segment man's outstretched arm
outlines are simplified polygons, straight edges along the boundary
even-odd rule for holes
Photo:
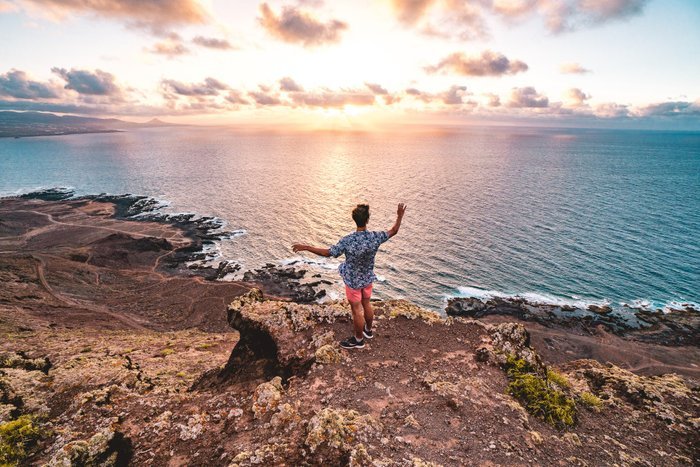
[[[320,248],[302,244],[293,244],[292,248],[294,252],[308,251],[317,255],[326,257],[330,256],[330,252],[328,248]]]
[[[404,214],[407,206],[403,203],[399,203],[397,210],[397,218],[395,223],[393,227],[387,231],[390,238],[396,235],[399,231]]]

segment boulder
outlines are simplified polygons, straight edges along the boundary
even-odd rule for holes
[[[323,363],[339,362],[339,356],[331,349],[323,347],[334,341],[333,334],[328,325],[339,321],[350,322],[351,318],[349,308],[344,303],[312,304],[299,304],[291,302],[274,300],[264,300],[262,292],[256,288],[246,294],[238,297],[232,301],[228,308],[228,323],[240,333],[240,338],[224,368],[215,375],[215,381],[211,380],[211,374],[205,375],[194,387],[203,387],[215,382],[269,379],[279,375],[284,383],[292,375],[306,373],[317,358]]]
[[[375,439],[377,433],[381,433],[382,425],[370,415],[360,415],[357,411],[328,408],[318,411],[309,422],[305,444],[309,449],[312,455],[312,459],[320,465],[347,465],[353,463],[357,465],[363,465],[360,460],[369,460],[363,444]]]
[[[479,317],[483,315],[488,308],[487,304],[477,298],[469,297],[464,298],[450,299],[448,302],[446,309],[446,313],[451,316],[456,316]]]

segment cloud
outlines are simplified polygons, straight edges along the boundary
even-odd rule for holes
[[[295,82],[292,78],[288,77],[283,77],[279,82],[281,91],[290,92],[300,92],[304,90],[302,86]]]
[[[585,68],[577,63],[562,63],[559,69],[562,74],[586,74],[591,72],[591,70]]]
[[[566,94],[567,102],[569,106],[576,107],[584,105],[586,100],[590,99],[591,96],[586,94],[578,88],[570,88]]]
[[[0,13],[5,13],[17,11],[17,6],[13,3],[7,0],[0,0]]]
[[[408,88],[404,90],[404,94],[417,100],[427,103],[431,102],[433,99],[432,95],[424,92],[416,88]]]
[[[269,93],[263,90],[259,91],[252,91],[248,93],[254,100],[258,105],[263,106],[273,106],[282,105],[281,99],[277,96]]]
[[[485,50],[478,56],[469,57],[462,53],[457,52],[448,56],[435,65],[426,67],[425,70],[430,73],[450,73],[465,76],[496,76],[511,75],[527,71],[528,67],[526,63],[518,60],[510,60],[502,54],[494,52],[489,50]]]
[[[508,106],[516,108],[545,108],[549,106],[549,99],[545,96],[537,93],[534,87],[524,87],[522,88],[514,88],[511,93],[511,97]]]
[[[157,42],[150,48],[145,50],[154,54],[167,56],[169,58],[173,58],[177,56],[187,55],[191,51],[180,42],[171,40],[167,40],[165,41]]]
[[[400,21],[409,25],[413,25],[417,23],[437,1],[434,0],[392,0],[392,4],[397,14]]]
[[[87,70],[73,69],[69,71],[63,68],[54,67],[50,70],[66,81],[65,89],[73,90],[82,95],[97,96],[104,96],[117,97],[121,95],[122,91],[115,81],[114,75],[97,69],[93,72]]]
[[[405,26],[415,28],[425,35],[447,38],[457,38],[462,40],[483,39],[487,37],[488,33],[483,13],[485,2],[472,2],[461,0],[390,0],[399,21]]]
[[[5,96],[20,99],[51,99],[58,98],[60,93],[56,86],[49,83],[43,83],[29,79],[28,75],[23,71],[14,69],[0,75],[0,96]]]
[[[18,3],[31,13],[38,12],[42,15],[60,19],[73,14],[90,14],[106,18],[124,21],[132,27],[146,28],[157,34],[163,34],[168,27],[186,24],[204,24],[208,18],[207,13],[198,0],[18,0]]]
[[[376,102],[373,94],[357,90],[343,90],[339,91],[323,90],[319,92],[292,93],[291,98],[294,103],[301,106],[310,107],[315,107],[332,108],[343,107],[347,105],[364,106],[372,105]]]
[[[310,47],[340,42],[341,34],[348,27],[346,23],[335,19],[324,22],[317,19],[311,14],[295,6],[284,6],[279,16],[274,13],[267,3],[261,3],[260,8],[260,15],[259,22],[269,34],[284,42],[301,44],[306,47]]]
[[[183,83],[175,80],[167,79],[161,81],[161,86],[166,95],[191,96],[214,96],[219,95],[221,91],[230,90],[229,86],[222,82],[208,76],[202,83]]]
[[[538,0],[534,6],[545,19],[545,23],[551,32],[557,33],[579,29],[583,27],[597,25],[616,20],[625,19],[640,14],[649,0]]]
[[[499,107],[501,106],[501,102],[500,98],[497,94],[491,93],[487,93],[483,96],[487,97],[488,101],[488,106],[491,107]]]
[[[365,86],[373,92],[374,94],[379,95],[386,95],[388,94],[388,90],[381,86],[381,85],[373,83],[365,83]]]
[[[237,106],[240,105],[249,105],[251,101],[249,101],[243,97],[241,92],[235,90],[231,90],[225,97],[226,101]]]
[[[234,48],[230,42],[224,39],[213,38],[201,36],[197,36],[192,39],[193,43],[199,46],[212,49],[223,50],[230,50]]]
[[[497,17],[509,23],[526,19],[534,16],[541,17],[551,32],[558,33],[632,17],[642,12],[649,0],[456,0],[390,0],[398,21],[406,27],[414,28],[425,34],[463,40],[484,39],[489,35],[487,20],[491,17]]]
[[[485,39],[490,36],[484,14],[484,1],[444,0],[421,1],[409,0],[395,0],[393,3],[399,19],[404,25],[417,28],[423,34],[436,37],[458,39],[464,41],[479,39]]]
[[[45,102],[28,100],[26,101],[18,101],[0,100],[0,110],[25,111],[53,112],[60,113],[66,113],[88,115],[95,115],[104,114],[106,109],[102,107],[93,107],[68,103]]]
[[[466,94],[467,88],[464,86],[459,86],[453,85],[446,91],[440,94],[440,97],[443,103],[447,105],[456,105],[463,104],[463,98]]]
[[[594,111],[594,115],[604,118],[618,118],[630,116],[630,112],[628,106],[615,103],[604,103],[596,106]]]
[[[653,104],[652,104],[639,109],[639,114],[644,117],[665,117],[700,116],[700,101],[696,102],[675,101]]]

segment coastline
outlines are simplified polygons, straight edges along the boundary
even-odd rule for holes
[[[298,261],[284,262],[280,264],[268,263],[261,268],[243,271],[240,264],[219,257],[210,250],[216,251],[218,242],[244,234],[244,231],[226,229],[226,220],[210,216],[200,216],[194,213],[165,213],[161,210],[168,204],[148,196],[127,194],[119,195],[104,194],[76,196],[71,188],[52,188],[0,198],[0,208],[8,203],[38,201],[55,204],[60,209],[62,203],[78,207],[86,204],[107,205],[111,211],[101,213],[117,222],[154,224],[175,229],[189,243],[165,246],[170,249],[158,259],[157,269],[173,276],[198,278],[216,283],[242,287],[259,287],[268,295],[303,303],[310,303],[327,300],[327,286],[332,284],[306,267],[308,262]],[[459,316],[492,321],[502,317],[520,322],[587,336],[594,336],[601,332],[628,340],[668,346],[686,346],[697,347],[700,342],[700,311],[692,304],[680,304],[675,308],[651,309],[646,306],[613,308],[608,303],[566,302],[551,302],[533,301],[520,296],[510,296],[483,291],[482,295],[447,297],[440,313],[449,316]],[[235,274],[239,279],[229,280]]]
[[[5,337],[0,343],[0,426],[8,419],[60,430],[60,437],[48,430],[31,445],[26,462],[37,463],[82,459],[114,465],[154,463],[249,465],[295,461],[316,465],[326,463],[366,465],[369,457],[393,462],[385,465],[459,465],[465,462],[550,463],[573,457],[593,462],[620,462],[637,456],[652,464],[683,465],[698,457],[692,417],[700,405],[692,393],[698,389],[700,352],[696,342],[683,341],[672,347],[610,330],[606,325],[585,320],[566,324],[551,319],[550,311],[522,303],[516,312],[445,318],[402,300],[376,302],[378,336],[359,354],[339,353],[335,342],[349,330],[347,305],[341,302],[316,303],[316,291],[301,297],[306,305],[289,300],[303,288],[301,270],[272,266],[248,273],[249,282],[219,281],[219,267],[193,268],[205,245],[229,233],[219,219],[157,212],[158,202],[147,197],[99,195],[74,198],[66,191],[56,190],[0,200],[0,332]],[[527,412],[508,394],[508,378],[495,358],[506,341],[508,352],[530,355],[569,378],[572,388],[562,388],[579,402],[574,428],[561,431]],[[346,424],[374,427],[374,436],[347,446],[325,444]],[[603,400],[603,408],[589,409],[579,400],[585,386]],[[613,453],[592,449],[605,441],[601,432],[623,446]],[[499,303],[497,309],[516,309],[513,303]],[[357,391],[346,391],[349,377]],[[407,464],[400,459],[419,459]]]

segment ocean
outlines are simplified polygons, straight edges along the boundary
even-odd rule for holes
[[[570,304],[608,303],[619,309],[626,304],[655,309],[700,301],[700,133],[495,127],[418,129],[382,133],[251,131],[225,128],[171,127],[112,133],[12,139],[0,139],[0,197],[51,187],[69,187],[79,194],[142,194],[162,200],[165,212],[189,212],[220,217],[241,234],[220,242],[211,253],[211,262],[227,259],[239,262],[245,271],[269,263],[298,265],[333,281],[328,295],[341,297],[342,286],[336,271],[340,260],[293,254],[290,244],[300,242],[327,247],[355,228],[349,213],[358,202],[371,204],[370,230],[388,229],[393,225],[397,202],[409,205],[399,235],[382,246],[377,256],[375,294],[381,298],[407,298],[430,309],[443,309],[447,298],[458,296],[521,296],[534,302]]]

